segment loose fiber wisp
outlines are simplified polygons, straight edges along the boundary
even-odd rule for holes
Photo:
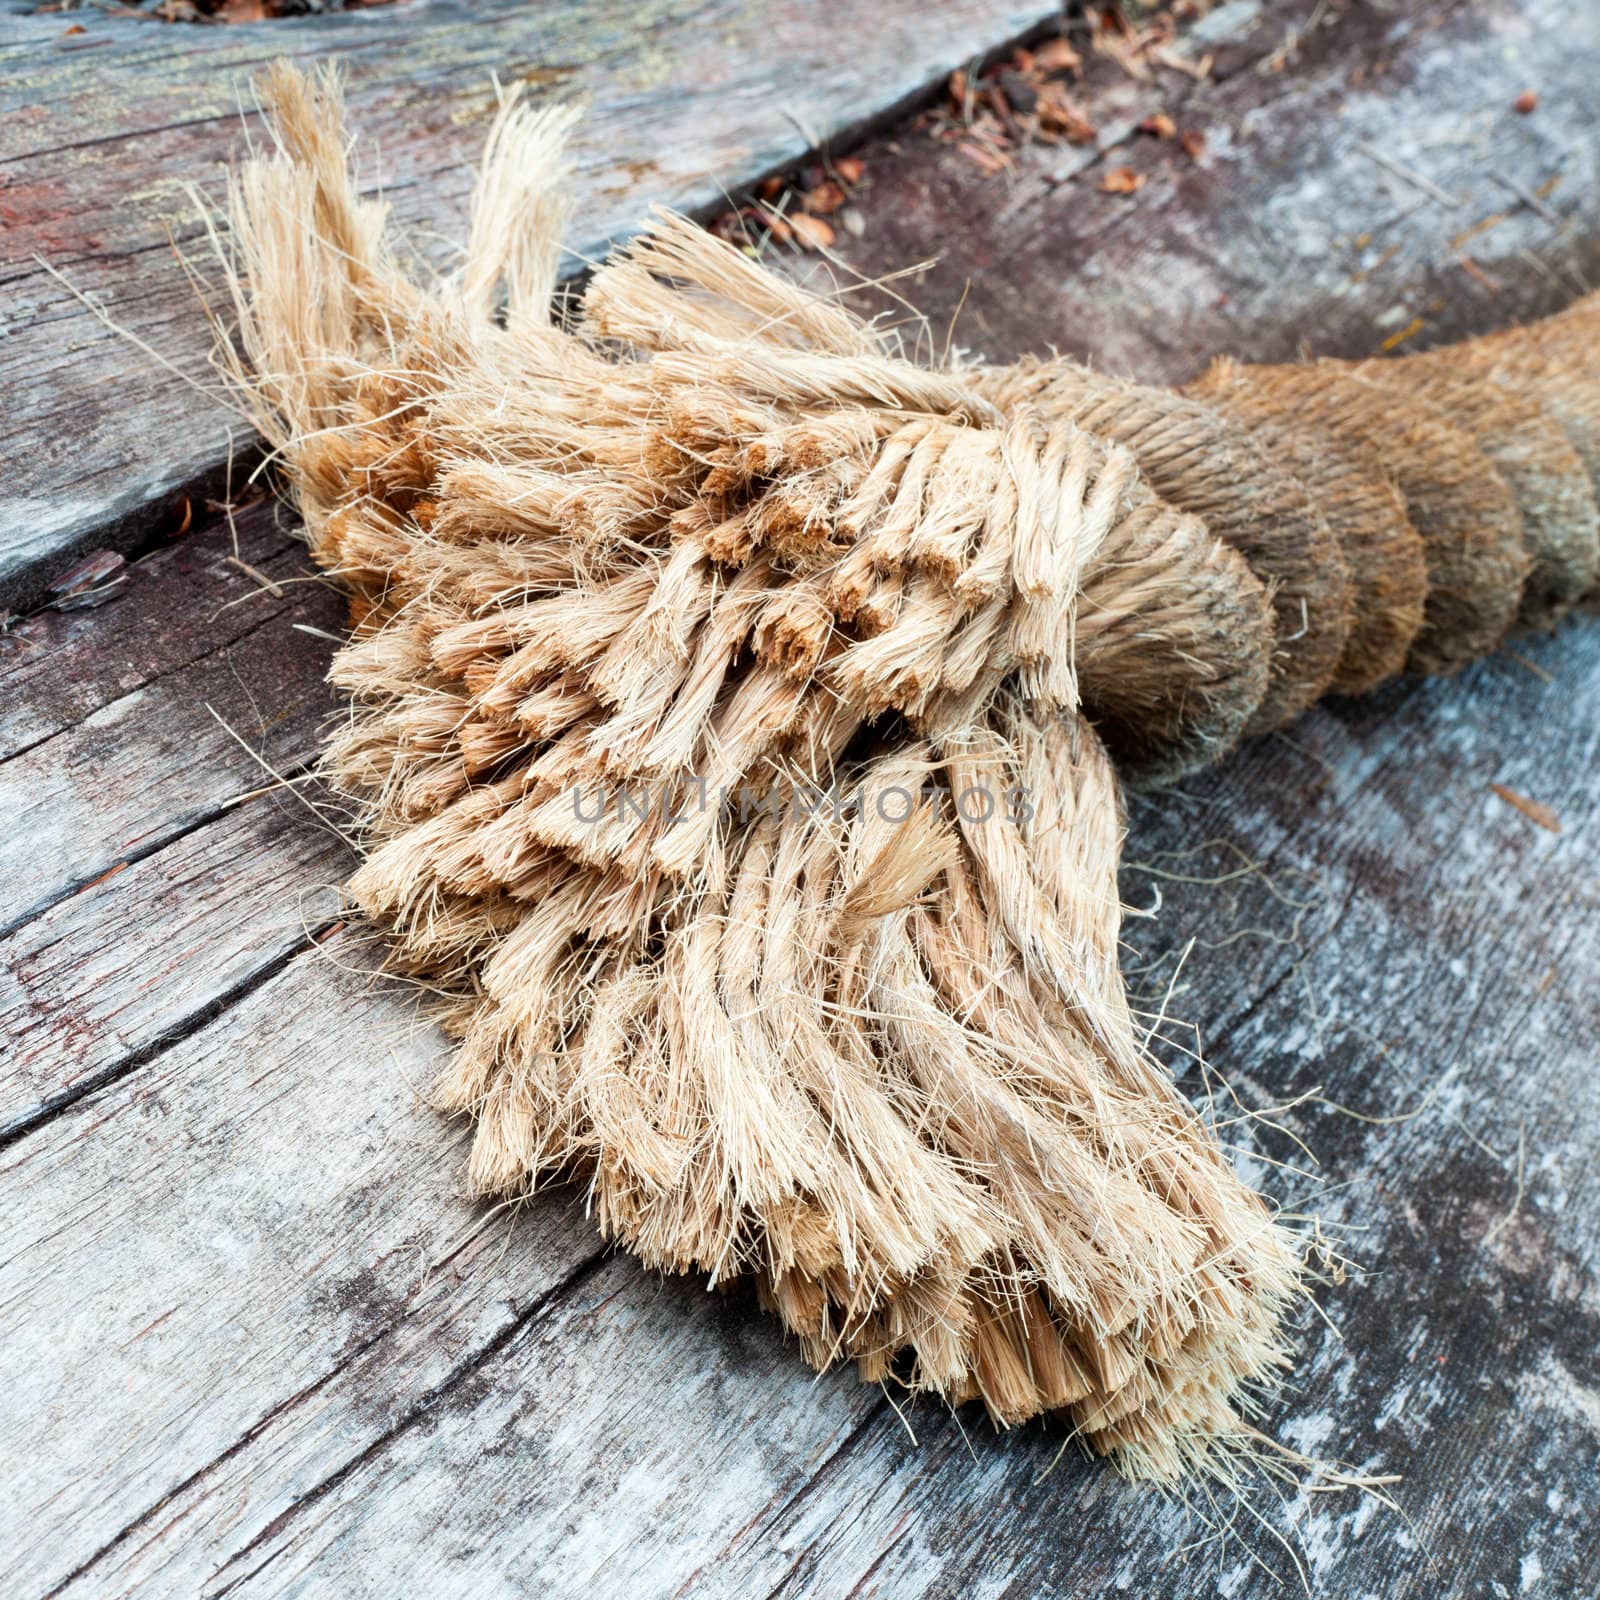
[[[389,936],[397,965],[430,981],[457,1042],[438,1100],[476,1119],[470,1176],[483,1192],[516,1193],[553,1174],[577,1176],[601,1228],[655,1268],[753,1279],[808,1359],[984,1406],[1002,1424],[1056,1411],[1131,1473],[1170,1479],[1248,1439],[1251,1397],[1290,1361],[1280,1322],[1301,1281],[1300,1249],[1146,1050],[1118,972],[1120,781],[1170,781],[1333,691],[1362,692],[1400,671],[1447,671],[1493,647],[1511,626],[1548,626],[1596,582],[1594,308],[1456,350],[1378,364],[1264,368],[1221,363],[1185,394],[1142,388],[1063,362],[928,371],[838,304],[795,290],[699,228],[669,215],[595,275],[573,327],[551,319],[562,220],[562,115],[505,105],[488,142],[461,272],[421,286],[387,252],[382,211],[350,182],[335,85],[275,68],[264,81],[278,148],[238,172],[232,198],[237,374],[289,480],[318,561],[350,590],[353,633],[332,668],[351,705],[326,758],[332,780],[358,803],[367,853],[350,893]]]

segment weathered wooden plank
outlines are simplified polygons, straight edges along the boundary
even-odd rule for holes
[[[1166,69],[1139,83],[1100,63],[1106,85],[1084,101],[1100,135],[1094,146],[1025,146],[1004,177],[987,177],[952,144],[913,133],[873,146],[856,205],[866,224],[859,240],[841,229],[836,253],[869,280],[938,254],[930,269],[894,283],[902,301],[879,303],[903,323],[906,299],[928,315],[928,342],[942,350],[953,320],[954,342],[999,361],[1053,347],[1152,382],[1186,382],[1216,353],[1279,361],[1303,352],[1366,357],[1417,324],[1404,350],[1554,311],[1600,281],[1600,128],[1592,114],[1593,64],[1600,54],[1600,9],[1554,0],[1443,0],[1395,9],[1345,3],[1266,5],[1234,0],[1210,15],[1186,42],[1188,59],[1215,58],[1203,83]],[[1159,111],[1206,140],[1202,157],[1137,131],[1140,120]],[[1135,194],[1102,193],[1104,173],[1126,164],[1146,179]],[[801,277],[817,271],[813,257],[773,256]],[[1529,87],[1540,97],[1533,115],[1517,114],[1513,102]]]
[[[145,768],[153,754],[137,719],[163,717],[170,703],[146,699],[153,686],[172,681],[192,711],[256,677],[254,719],[235,723],[244,737],[284,713],[278,748],[293,763],[311,751],[316,720],[329,703],[316,684],[331,643],[286,629],[338,625],[338,601],[310,572],[303,544],[271,505],[255,505],[133,565],[115,595],[95,610],[43,611],[19,622],[0,642],[0,785],[25,798],[52,774],[77,772],[71,790],[100,826],[85,827],[82,812],[57,810],[48,787],[28,830],[13,843],[17,863],[5,918],[14,930],[0,938],[0,1034],[9,1045],[0,1066],[0,1140],[66,1100],[136,1064],[278,964],[337,911],[335,885],[348,864],[349,848],[292,792],[261,793],[236,808],[218,809],[232,796],[270,787],[273,781],[225,731],[210,755],[226,785],[189,810]],[[77,731],[109,708],[115,724],[128,697],[136,697],[128,744]],[[173,742],[184,801],[193,801],[193,746]],[[288,674],[279,665],[286,638],[304,641]],[[232,648],[264,632],[260,644],[236,659]]]
[[[434,1057],[403,1002],[330,972],[313,951],[194,1035],[36,1128],[6,1153],[6,1236],[29,1244],[0,1293],[6,1370],[19,1372],[0,1440],[38,1467],[0,1488],[9,1587],[21,1593],[79,1566],[76,1592],[388,1594],[398,1589],[616,1594],[1025,1594],[1261,1597],[1285,1593],[1236,1545],[1175,1567],[1166,1558],[1205,1528],[1079,1461],[1043,1427],[994,1441],[979,1421],[917,1409],[913,1446],[885,1402],[840,1375],[815,1384],[748,1308],[593,1257],[588,1231],[552,1196],[450,1257],[451,1243],[481,1218],[451,1198],[459,1135],[406,1103],[384,1056],[402,1036],[406,1077],[422,1083]],[[1152,1013],[1187,949],[1167,1012],[1196,1021],[1213,1059],[1253,1107],[1323,1090],[1279,1119],[1322,1158],[1309,1179],[1250,1162],[1260,1186],[1352,1229],[1347,1248],[1376,1274],[1323,1295],[1345,1341],[1310,1323],[1297,1392],[1274,1404],[1269,1430],[1306,1449],[1401,1473],[1405,1520],[1353,1496],[1258,1503],[1307,1561],[1316,1594],[1430,1597],[1593,1592],[1600,1564],[1593,1514],[1600,1163],[1595,1162],[1600,893],[1588,843],[1598,825],[1600,629],[1578,626],[1521,649],[1553,682],[1504,657],[1455,680],[1332,707],[1132,815],[1126,897],[1162,911],[1129,933]],[[1197,296],[1194,330],[1148,337],[1122,280],[1075,283],[1038,253],[1087,246],[1064,229],[1095,179],[1026,202],[1002,249],[992,245],[996,187],[907,138],[868,150],[867,243],[876,250],[898,172],[949,183],[941,232],[908,238],[896,264],[941,243],[964,259],[995,249],[962,314],[996,340],[1070,343],[1084,325],[1132,339],[1124,365],[1170,377],[1229,340]],[[1269,208],[1321,162],[1328,97],[1372,44],[1335,5],[1267,13],[1272,49],[1293,17],[1336,15],[1284,77],[1241,66],[1211,93],[1267,96],[1249,115],[1286,164],[1258,188],[1160,203],[1158,176],[1093,245],[1109,261],[1139,231],[1144,293],[1172,310],[1162,268],[1189,282],[1184,244],[1221,210],[1232,251],[1253,205]],[[1386,58],[1396,128],[1451,133],[1516,17],[1553,19],[1541,0],[1412,18]],[[1512,252],[1500,301],[1464,288],[1449,309],[1470,328],[1499,322],[1538,274]],[[1525,37],[1505,81],[1535,80],[1572,33]],[[1010,294],[1020,281],[1069,287],[1087,324]],[[1495,782],[1553,806],[1564,832],[1548,835],[1494,795]],[[932,278],[916,294],[940,328],[961,298],[961,278]],[[1314,86],[1299,134],[1273,110],[1303,82]],[[297,680],[291,648],[321,662],[319,641],[287,632],[277,668]],[[1295,335],[1261,324],[1259,353],[1290,353]],[[1288,1560],[1256,1531],[1245,1543],[1283,1573]],[[1272,1156],[1304,1162],[1290,1140],[1267,1135]],[[1285,278],[1285,322],[1306,305]],[[445,1255],[461,1277],[415,1269]],[[1145,90],[1116,89],[1124,119]],[[1458,64],[1430,79],[1435,51]]]
[[[354,859],[352,850],[293,796],[280,791],[254,800],[65,899],[0,941],[0,1035],[8,1044],[0,1068],[0,1140],[60,1104],[137,1065],[278,965],[339,915],[338,885]]]
[[[1600,885],[1583,842],[1595,832],[1600,733],[1590,707],[1600,667],[1600,631],[1589,623],[1524,650],[1551,681],[1504,657],[1453,683],[1420,685],[1319,710],[1282,741],[1250,749],[1239,763],[1185,787],[1191,807],[1135,809],[1135,856],[1221,839],[1233,846],[1155,865],[1206,877],[1255,860],[1263,870],[1222,888],[1129,874],[1130,899],[1162,882],[1169,933],[1162,952],[1133,932],[1138,953],[1157,958],[1148,987],[1159,998],[1179,947],[1171,930],[1210,942],[1190,952],[1176,1013],[1199,1016],[1208,1047],[1253,1104],[1286,1103],[1321,1086],[1323,1096],[1282,1119],[1321,1163],[1292,1187],[1257,1166],[1257,1180],[1348,1229],[1346,1249],[1370,1272],[1327,1298],[1343,1341],[1326,1329],[1311,1341],[1310,1384],[1282,1411],[1284,1440],[1404,1473],[1399,1500],[1416,1528],[1300,1496],[1291,1506],[1328,1593],[1447,1595],[1586,1593],[1600,1570],[1600,1545],[1582,1504],[1595,1452],[1600,1189],[1600,1101],[1591,1067],[1600,1026],[1593,976],[1600,964]],[[1493,793],[1493,783],[1551,801],[1564,832],[1547,834]],[[1313,902],[1297,939],[1277,947],[1293,926],[1274,892]]]
[[[340,627],[341,603],[324,585],[296,584],[278,600],[233,568],[231,579],[202,589],[245,601],[208,621],[202,611],[153,659],[173,664],[146,677],[116,645],[117,624],[111,624],[105,654],[92,649],[92,625],[42,667],[46,676],[75,678],[75,690],[20,724],[32,740],[0,765],[0,808],[13,823],[0,838],[0,873],[9,891],[0,931],[11,930],[60,898],[216,816],[231,799],[272,782],[261,762],[282,773],[312,758],[320,724],[336,703],[323,680],[331,644],[295,631],[296,624],[328,631]],[[150,585],[155,589],[185,589],[182,558],[176,553]],[[131,596],[102,613],[139,632],[138,601]],[[38,732],[92,703],[91,713],[41,739]],[[305,571],[300,551],[285,551],[280,572]],[[30,662],[25,649],[12,662]]]
[[[249,1444],[259,1430],[319,1417],[340,1444],[381,1438],[389,1422],[520,1319],[594,1247],[576,1218],[560,1205],[543,1206],[523,1227],[489,1221],[455,1199],[462,1141],[414,1100],[434,1069],[436,1040],[409,1028],[391,992],[362,971],[358,940],[346,935],[302,956],[226,1015],[101,1095],[82,1101],[0,1155],[8,1215],[6,1261],[0,1272],[8,1380],[0,1404],[0,1432],[10,1459],[32,1458],[27,1471],[5,1473],[0,1496],[8,1593],[39,1594],[65,1580],[142,1517],[160,1530],[172,1494]],[[297,1476],[293,1451],[274,1433],[274,1510],[315,1483]],[[231,1516],[247,1516],[267,1495],[266,1483],[233,1484]],[[199,1592],[155,1576],[162,1592]],[[375,1345],[383,1351],[376,1368],[360,1360]],[[84,1592],[111,1592],[86,1574]]]
[[[575,147],[575,262],[636,227],[650,202],[713,208],[724,193],[887,114],[955,67],[1053,18],[1049,0],[940,0],[939,5],[761,4],[746,0],[563,0],[538,6],[435,0],[425,7],[406,5],[232,27],[170,29],[142,19],[86,12],[71,38],[57,15],[0,18],[1,223],[0,382],[8,396],[0,436],[9,467],[0,497],[0,603],[21,604],[77,549],[134,541],[167,514],[172,497],[221,475],[231,440],[251,433],[222,403],[207,363],[210,332],[172,245],[197,238],[195,209],[185,190],[241,149],[250,75],[272,56],[338,61],[346,72],[355,123],[383,155],[373,174],[426,253],[457,234],[497,76],[590,105]],[[153,349],[158,361],[100,323],[75,290]]]
[[[14,622],[0,637],[0,762],[74,725],[118,697],[177,670],[281,613],[292,591],[306,586],[311,570],[302,540],[282,508],[261,504],[242,509],[231,522],[197,513],[192,535],[160,547],[128,567],[111,595],[94,609],[42,610]],[[243,562],[284,591],[275,595],[236,562]]]
[[[1163,1559],[1197,1533],[1174,1504],[1120,1485],[1038,1427],[996,1441],[979,1422],[916,1408],[914,1445],[888,1405],[841,1374],[816,1383],[741,1299],[719,1304],[690,1283],[657,1284],[624,1259],[593,1269],[584,1226],[553,1196],[480,1235],[477,1255],[425,1276],[403,1240],[459,1237],[472,1215],[447,1197],[459,1140],[406,1102],[376,1043],[398,1037],[405,1010],[309,955],[139,1075],[69,1110],[16,1147],[5,1191],[31,1200],[7,1321],[19,1342],[59,1322],[97,1350],[71,1418],[57,1388],[46,1407],[77,1464],[113,1462],[69,1489],[54,1459],[37,1484],[63,1557],[111,1545],[81,1573],[77,1592],[388,1594],[403,1588],[542,1587],[557,1594],[1016,1593],[1264,1596],[1281,1592],[1237,1546],[1171,1570]],[[1138,942],[1156,995],[1192,936],[1216,946],[1190,952],[1174,1013],[1194,1018],[1248,1103],[1290,1100],[1315,1086],[1383,1126],[1310,1102],[1282,1119],[1324,1162],[1309,1181],[1254,1166],[1262,1185],[1354,1229],[1348,1248],[1375,1273],[1322,1297],[1344,1338],[1310,1323],[1298,1393],[1275,1403],[1270,1419],[1286,1442],[1403,1474],[1404,1519],[1355,1497],[1262,1504],[1299,1551],[1320,1594],[1580,1593],[1600,1554],[1587,1502],[1592,1476],[1600,1174],[1592,1158],[1600,884],[1580,853],[1595,826],[1600,634],[1575,628],[1534,648],[1552,683],[1506,661],[1357,708],[1327,709],[1134,818],[1130,900],[1162,882],[1167,904]],[[1555,807],[1565,832],[1545,835],[1486,788],[1507,781]],[[1237,864],[1213,839],[1243,848],[1261,868],[1222,887],[1186,882]],[[1274,943],[1292,926],[1275,894],[1313,900],[1297,943]],[[1540,726],[1504,759],[1484,730]],[[413,1036],[404,1074],[421,1078],[434,1047]],[[1288,1560],[1259,1532],[1244,1544],[1284,1574]],[[148,1255],[176,1235],[189,1242],[177,1265]],[[93,1203],[94,1229],[60,1225]],[[70,1343],[53,1371],[79,1371]]]

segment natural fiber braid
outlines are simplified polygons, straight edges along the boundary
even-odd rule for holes
[[[1600,538],[1594,490],[1583,462],[1555,416],[1538,400],[1538,379],[1529,374],[1529,389],[1511,388],[1497,379],[1493,355],[1472,343],[1459,348],[1356,369],[1357,377],[1380,384],[1399,406],[1409,402],[1427,407],[1466,431],[1512,490],[1521,518],[1524,543],[1531,561],[1518,612],[1518,625],[1527,628],[1547,627],[1560,619],[1594,585]]]
[[[1393,484],[1420,539],[1425,567],[1423,617],[1405,657],[1405,670],[1424,673],[1452,671],[1493,650],[1515,621],[1530,562],[1525,550],[1520,514],[1509,486],[1468,434],[1426,408],[1394,404],[1379,385],[1362,381],[1334,363],[1289,366],[1257,367],[1230,364],[1230,382],[1260,389],[1264,408],[1311,440],[1325,439]],[[1207,376],[1195,388],[1204,395],[1214,380]]]
[[[1600,573],[1600,523],[1593,472],[1600,463],[1600,373],[1591,336],[1599,320],[1591,299],[1548,322],[1423,355],[1369,363],[1263,367],[1220,361],[1179,400],[1058,362],[983,375],[982,388],[1001,403],[1022,397],[1129,445],[1165,500],[1195,514],[1243,554],[1274,597],[1273,683],[1237,731],[1260,731],[1320,692],[1363,693],[1403,671],[1450,671],[1492,650],[1511,629],[1549,627],[1594,589]],[[1265,455],[1282,511],[1267,522],[1257,480],[1240,477],[1240,463]],[[1162,781],[1189,763],[1144,760],[1125,770],[1134,782]],[[1316,508],[1314,527],[1297,507]]]

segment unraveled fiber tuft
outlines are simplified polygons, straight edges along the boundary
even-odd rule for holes
[[[1280,391],[1243,368],[1213,379],[1226,404],[1121,385],[1073,367],[925,371],[841,306],[795,290],[688,222],[669,215],[595,276],[574,329],[553,322],[566,116],[506,102],[489,138],[460,274],[418,287],[387,253],[383,213],[349,179],[336,87],[275,66],[264,81],[279,148],[241,169],[232,191],[240,379],[291,483],[318,562],[350,587],[354,633],[332,668],[352,707],[327,756],[333,780],[358,801],[369,854],[349,887],[406,968],[444,992],[457,1045],[438,1098],[477,1119],[470,1174],[484,1192],[517,1192],[555,1173],[581,1176],[600,1227],[654,1267],[749,1276],[816,1366],[853,1358],[865,1377],[983,1404],[1001,1424],[1057,1410],[1129,1472],[1168,1479],[1248,1438],[1247,1397],[1288,1362],[1279,1322],[1300,1281],[1299,1250],[1147,1051],[1118,972],[1120,797],[1108,747],[1127,775],[1164,781],[1224,753],[1245,729],[1276,725],[1329,687],[1370,687],[1490,599],[1427,593],[1440,573],[1515,570],[1508,622],[1528,564],[1509,490],[1470,560],[1411,517],[1422,494],[1366,448],[1359,404],[1310,488],[1261,422]],[[1541,542],[1540,619],[1582,592],[1584,542]],[[1551,527],[1572,508],[1549,488],[1561,452],[1542,438],[1533,466]],[[1342,520],[1318,503],[1350,492]],[[1365,368],[1336,391],[1360,399]]]

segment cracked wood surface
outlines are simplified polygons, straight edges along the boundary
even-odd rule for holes
[[[1053,17],[1052,0],[894,0],[864,9],[850,0],[546,0],[535,6],[512,0],[416,0],[369,10],[177,31],[148,19],[90,8],[70,19],[13,3],[0,8],[0,379],[7,398],[0,436],[9,467],[0,490],[0,602],[20,607],[78,552],[175,527],[184,495],[224,482],[231,449],[246,446],[253,431],[224,405],[208,362],[211,335],[178,250],[192,250],[202,276],[210,276],[191,184],[218,196],[220,164],[242,153],[252,74],[276,55],[341,65],[354,121],[377,158],[366,168],[424,255],[459,233],[497,78],[588,107],[573,146],[575,217],[568,239],[574,268],[638,226],[651,202],[699,210],[805,153],[814,141],[848,136],[938,83],[952,69]],[[170,365],[163,366],[99,320],[88,300]]]
[[[977,1417],[894,1407],[844,1372],[815,1379],[740,1292],[715,1296],[601,1252],[577,1195],[561,1189],[498,1212],[460,1197],[464,1132],[420,1103],[443,1047],[325,895],[350,858],[333,831],[270,780],[206,705],[283,773],[299,771],[333,702],[320,684],[340,608],[317,584],[262,593],[216,523],[134,565],[125,594],[99,610],[29,618],[0,643],[0,797],[12,808],[0,940],[0,1186],[3,1226],[0,1563],[7,1594],[362,1595],[993,1595],[1257,1599],[1297,1592],[1290,1556],[1244,1513],[1234,1539],[1171,1559],[1208,1530],[1171,1501],[1126,1487],[1043,1425],[996,1437]],[[1197,1099],[1214,1083],[1185,1054],[1198,1040],[1240,1098],[1220,1112],[1252,1182],[1334,1230],[1366,1273],[1325,1290],[1300,1332],[1302,1363],[1265,1424],[1285,1444],[1400,1476],[1399,1514],[1353,1494],[1254,1498],[1327,1600],[1586,1595],[1600,1586],[1594,1467],[1600,1434],[1599,885],[1591,844],[1600,823],[1600,623],[1578,622],[1446,681],[1327,706],[1169,795],[1132,804],[1124,898],[1158,915],[1129,923],[1127,965],[1181,1075]],[[868,146],[867,235],[849,250],[868,269],[930,254],[992,264],[966,291],[962,340],[991,352],[1094,343],[1144,375],[1180,377],[1214,348],[1289,353],[1309,323],[1369,350],[1393,307],[1469,331],[1560,299],[1516,249],[1557,271],[1583,270],[1594,187],[1556,224],[1524,208],[1508,218],[1501,296],[1448,269],[1445,217],[1390,201],[1404,249],[1330,302],[1309,245],[1268,316],[1269,264],[1240,216],[1282,219],[1286,195],[1344,195],[1293,211],[1341,240],[1371,225],[1331,174],[1350,151],[1291,134],[1302,108],[1317,124],[1356,62],[1387,61],[1374,102],[1394,101],[1393,147],[1441,184],[1462,179],[1450,122],[1479,118],[1527,75],[1556,103],[1573,76],[1542,0],[1375,20],[1362,9],[1281,7],[1227,24],[1243,42],[1223,83],[1100,84],[1086,97],[1107,138],[1140,106],[1231,106],[1270,160],[1252,183],[1244,133],[1206,180],[1163,168],[1131,202],[1095,195],[1096,169],[1029,189],[1029,164],[1085,157],[1026,151],[1008,187],[908,132]],[[261,506],[238,516],[239,555],[282,585],[304,569],[285,520]],[[914,292],[941,329],[963,297],[962,274],[937,268]],[[1213,216],[1230,217],[1207,282],[1237,278],[1229,313],[1192,274]],[[1314,9],[1319,21],[1281,75],[1254,71]],[[1553,808],[1562,832],[1543,831],[1494,792],[1495,784]],[[1193,302],[1188,333],[1137,307],[1156,306]],[[1276,1130],[1243,1112],[1279,1104]]]
[[[26,680],[41,671],[71,687],[20,725],[46,726],[91,701],[94,709],[52,734],[38,736],[0,763],[0,809],[12,822],[0,837],[0,874],[8,889],[0,930],[12,928],[126,862],[141,860],[219,814],[233,797],[272,780],[262,768],[241,767],[241,737],[265,767],[284,774],[314,756],[320,721],[335,705],[323,678],[325,663],[312,652],[285,647],[296,638],[294,623],[337,627],[340,608],[326,592],[298,584],[280,601],[225,561],[231,546],[216,538],[172,551],[160,559],[178,576],[198,559],[227,575],[214,587],[216,611],[191,587],[178,604],[189,606],[187,650],[179,646],[168,669],[147,675],[120,650],[99,646],[100,612],[78,613],[69,642],[40,644],[30,623],[12,631],[8,654]],[[302,557],[284,552],[267,563],[268,574],[305,569]],[[131,597],[130,620],[138,632],[140,583]],[[159,644],[141,639],[140,650],[158,651]],[[40,618],[47,641],[52,626]]]

